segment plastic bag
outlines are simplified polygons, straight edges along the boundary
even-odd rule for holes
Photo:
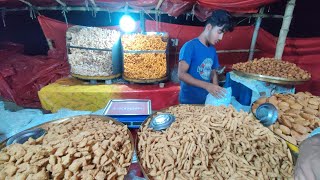
[[[231,103],[232,91],[231,87],[227,88],[223,88],[226,90],[226,93],[224,97],[222,98],[217,98],[212,95],[209,93],[207,96],[205,103],[207,105],[219,106],[223,105],[227,106]]]

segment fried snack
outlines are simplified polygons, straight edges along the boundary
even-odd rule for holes
[[[278,120],[275,124],[269,127],[273,131],[280,136],[287,140],[291,143],[295,145],[299,145],[302,141],[306,139],[311,131],[320,126],[320,110],[319,106],[315,106],[320,102],[320,97],[313,95],[307,92],[299,92],[295,94],[276,94],[266,99],[264,97],[256,101],[252,106],[252,110],[255,114],[257,107],[264,102],[268,102],[276,100],[278,101],[272,103],[277,107],[279,115]]]
[[[165,179],[171,180],[174,179],[278,179],[293,179],[293,165],[290,152],[285,141],[277,137],[268,129],[264,127],[250,115],[244,112],[238,112],[232,107],[225,107],[180,105],[171,107],[163,112],[158,112],[158,114],[164,113],[171,113],[175,115],[176,120],[169,128],[164,131],[154,131],[148,127],[150,120],[142,127],[138,133],[138,143],[137,152],[141,165],[148,176],[150,180]]]
[[[13,144],[1,150],[0,155],[0,180],[9,178],[16,179],[99,179],[123,179],[127,173],[127,169],[131,163],[131,159],[133,153],[129,135],[127,131],[127,127],[114,124],[112,121],[102,121],[99,117],[79,116],[72,120],[44,127],[48,131],[45,135],[36,140],[30,139],[24,144]]]
[[[156,50],[165,51],[167,46],[167,42],[162,40],[163,36],[161,35],[151,35],[135,34],[131,35],[122,35],[122,42],[124,50],[124,74],[125,78],[146,80],[151,79],[159,79],[167,76],[167,65],[166,56],[165,52],[153,52],[137,53],[133,53],[125,52],[132,50],[136,51],[143,50]]]
[[[132,34],[128,35],[123,35],[121,38],[124,51],[125,50],[165,50],[168,43],[162,40],[163,36],[161,35],[151,35],[135,34]]]
[[[264,75],[284,78],[298,80],[306,80],[311,78],[311,74],[308,72],[298,67],[296,64],[285,61],[278,60],[271,58],[262,58],[260,59],[254,59],[253,61],[247,62],[241,62],[233,65],[233,69],[244,72],[249,73]]]
[[[84,76],[110,76],[113,74],[112,59],[112,51],[91,50],[75,48],[70,48],[68,56],[68,61],[70,65],[70,70],[72,73]],[[96,27],[81,27],[75,26],[70,28],[69,28],[66,34],[67,40],[70,45],[74,46],[90,48],[103,49],[107,49],[111,50],[116,42],[119,40],[120,35],[119,31],[102,28]]]
[[[167,70],[166,54],[162,53],[152,53],[136,54],[132,54],[126,53],[128,54],[124,54],[124,76],[128,78],[137,79],[153,79],[162,78],[166,76]]]

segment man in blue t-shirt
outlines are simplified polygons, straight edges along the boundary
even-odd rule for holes
[[[224,97],[225,91],[223,88],[218,85],[217,73],[216,73],[215,69],[219,67],[218,57],[214,45],[221,40],[225,32],[233,30],[233,23],[231,15],[227,11],[221,10],[217,10],[212,13],[206,24],[203,32],[196,38],[189,41],[184,44],[180,51],[179,58],[178,76],[180,81],[180,89],[179,100],[181,104],[204,104],[206,99],[207,94],[210,93],[214,96],[218,98]]]

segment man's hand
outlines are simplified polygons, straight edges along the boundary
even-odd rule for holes
[[[226,92],[227,91],[223,88],[219,86],[214,84],[208,83],[208,84],[205,89],[211,94],[215,97],[218,98],[223,98],[225,96]]]

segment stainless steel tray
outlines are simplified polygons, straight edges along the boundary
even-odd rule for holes
[[[295,85],[302,84],[310,80],[311,79],[301,80],[303,79],[299,80],[286,78],[276,77],[264,75],[249,73],[244,72],[236,70],[233,70],[234,73],[240,76],[244,77],[258,80],[272,83],[286,85]]]

